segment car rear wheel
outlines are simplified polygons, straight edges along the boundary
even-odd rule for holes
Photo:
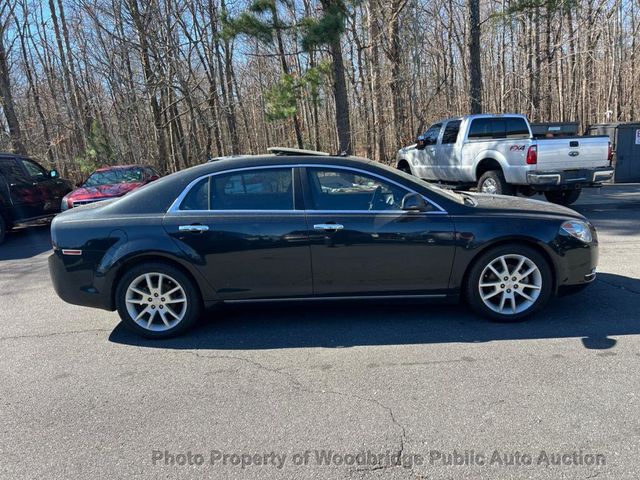
[[[581,193],[581,189],[571,189],[573,190],[557,191],[549,191],[545,192],[545,196],[548,201],[554,203],[566,206],[570,205],[577,201]]]
[[[552,293],[552,271],[546,259],[534,249],[524,246],[513,244],[495,248],[482,255],[473,265],[468,275],[465,290],[466,298],[474,311],[493,320],[506,322],[519,320],[534,313],[547,303]]]
[[[482,193],[502,195],[511,195],[513,192],[512,186],[507,182],[501,170],[491,170],[484,173],[479,179],[477,188],[478,192]]]
[[[116,293],[116,304],[118,312],[124,324],[137,334],[150,338],[166,338],[174,336],[184,331],[193,325],[198,319],[201,309],[201,300],[197,288],[191,279],[177,268],[163,263],[145,263],[134,267],[123,275],[118,285]]]

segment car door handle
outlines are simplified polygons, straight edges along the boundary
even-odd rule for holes
[[[344,229],[344,226],[340,224],[332,223],[328,223],[324,224],[315,224],[314,226],[314,230],[321,230],[325,231],[336,230],[340,230]]]
[[[178,227],[179,231],[182,232],[194,232],[199,233],[204,232],[209,230],[209,227],[205,225],[199,225],[196,224],[192,225],[182,225]]]

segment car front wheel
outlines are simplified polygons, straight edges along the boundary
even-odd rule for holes
[[[546,259],[534,249],[514,244],[502,246],[486,252],[475,262],[468,275],[465,290],[467,300],[474,311],[493,320],[506,322],[519,320],[537,311],[547,303],[552,293],[552,271]]]
[[[159,263],[145,263],[134,267],[125,273],[118,284],[116,295],[116,306],[123,323],[134,332],[148,338],[166,338],[174,336],[184,331],[193,325],[198,319],[201,309],[201,300],[196,286],[192,280],[180,270],[170,265]]]

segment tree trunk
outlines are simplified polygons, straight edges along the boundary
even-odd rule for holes
[[[469,82],[469,106],[471,114],[477,114],[482,113],[483,109],[482,104],[482,77],[480,47],[480,11],[479,0],[468,0],[468,10],[470,31],[468,47],[469,55],[469,71],[470,75]]]
[[[7,60],[7,53],[4,43],[4,33],[2,28],[0,28],[0,102],[7,124],[12,146],[16,153],[26,155],[27,153],[23,140],[20,124],[15,111],[15,105],[12,92],[12,88],[9,73],[9,68]]]
[[[329,47],[332,58],[333,82],[333,88],[335,104],[337,136],[338,136],[338,149],[340,154],[344,153],[348,155],[352,154],[353,148],[351,137],[351,132],[349,112],[349,102],[347,92],[341,42],[339,36],[330,40]],[[330,8],[336,5],[336,0],[322,0],[322,6],[325,13],[329,13]]]

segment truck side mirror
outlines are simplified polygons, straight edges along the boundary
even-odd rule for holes
[[[428,206],[426,202],[422,196],[416,193],[409,193],[404,196],[402,200],[401,209],[407,211],[421,212],[428,211]]]
[[[418,135],[417,139],[416,140],[416,149],[421,150],[425,148],[426,146],[426,142],[424,136],[425,135]]]

